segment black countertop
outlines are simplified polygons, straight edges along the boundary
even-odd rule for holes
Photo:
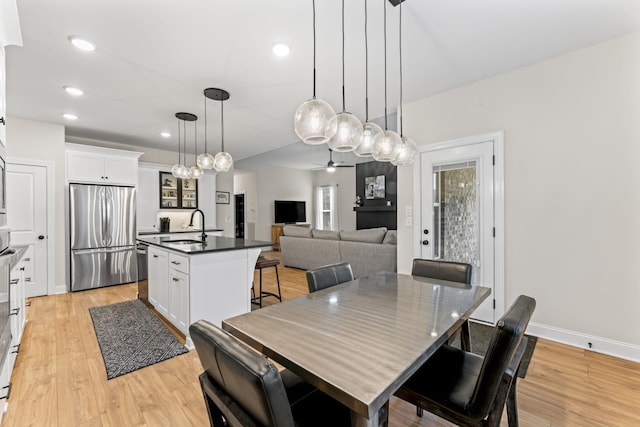
[[[238,250],[273,246],[273,242],[249,240],[215,236],[209,236],[204,244],[198,240],[185,239],[181,239],[177,236],[139,236],[137,241],[151,245],[156,246],[191,255],[196,255],[205,253]]]
[[[138,232],[138,236],[145,236],[161,234],[169,234],[192,233],[200,233],[203,231],[199,229],[187,229],[189,230],[171,231],[158,231],[160,230],[152,231],[142,231]],[[206,228],[204,232],[211,232],[224,231],[223,229],[211,228]]]

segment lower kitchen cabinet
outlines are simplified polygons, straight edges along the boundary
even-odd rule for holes
[[[156,311],[166,318],[168,318],[169,288],[169,263],[168,252],[154,247],[149,247],[148,252],[148,283],[149,301],[154,307]]]
[[[154,307],[156,311],[171,323],[184,334],[188,334],[189,318],[189,258],[150,245],[148,252],[148,279],[149,301]]]
[[[170,268],[169,278],[169,321],[183,333],[188,335],[189,319],[189,275]]]

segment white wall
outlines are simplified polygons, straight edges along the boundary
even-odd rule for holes
[[[314,186],[338,185],[337,195],[338,219],[338,230],[356,230],[356,213],[352,210],[356,195],[356,180],[355,173],[356,167],[351,168],[335,168],[337,170],[331,173],[321,170],[314,172]],[[315,228],[315,222],[312,227]]]
[[[234,171],[232,168],[230,171],[216,174],[216,191],[227,192],[229,193],[229,204],[216,204],[216,209],[217,227],[223,230],[222,235],[226,237],[235,237],[235,205],[233,201],[234,187]]]
[[[65,267],[67,263],[65,245],[65,194],[64,190],[65,178],[65,156],[64,152],[65,134],[64,126],[33,121],[16,118],[7,118],[7,157],[16,159],[46,160],[54,163],[55,173],[54,195],[55,199],[54,216],[55,230],[49,230],[48,239],[54,239],[55,257],[49,264],[50,268],[55,268],[55,287],[61,289],[65,289]]]
[[[583,346],[594,337],[604,338],[594,345],[595,351],[601,345],[629,351],[640,357],[640,272],[637,266],[640,258],[640,67],[640,33],[635,33],[450,91],[407,105],[404,110],[404,133],[414,138],[418,144],[427,144],[500,130],[505,130],[506,301],[508,305],[521,293],[537,298],[537,307],[533,319],[541,333]],[[405,227],[403,218],[399,223],[399,267],[405,271],[413,255],[411,240],[420,230]],[[399,206],[412,205],[412,167],[401,167],[398,172]]]
[[[244,161],[239,161],[235,166],[244,172],[252,172],[256,173],[257,189],[256,226],[256,240],[271,241],[271,226],[274,222],[274,200],[293,200],[306,201],[307,223],[313,224],[313,172],[294,169],[277,167]]]

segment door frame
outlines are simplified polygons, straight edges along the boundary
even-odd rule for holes
[[[58,236],[54,233],[55,227],[55,198],[53,197],[55,189],[55,163],[51,161],[30,159],[7,157],[7,164],[30,166],[44,167],[46,172],[47,185],[46,186],[46,202],[47,216],[46,220],[47,228],[47,295],[54,295],[58,293],[55,281],[55,274],[56,270],[55,263],[55,244]]]
[[[505,313],[505,250],[504,246],[505,238],[504,195],[504,131],[498,131],[430,144],[418,146],[418,159],[414,162],[413,175],[413,210],[416,221],[421,221],[421,198],[422,174],[420,158],[423,153],[472,145],[485,142],[493,142],[494,154],[494,225],[495,229],[494,246],[494,284],[495,292],[492,296],[495,300],[495,319],[499,319]],[[421,258],[421,238],[419,224],[414,224],[413,231],[415,237],[413,248],[414,258]]]

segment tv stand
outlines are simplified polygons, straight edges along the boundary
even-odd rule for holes
[[[279,240],[283,233],[283,229],[285,225],[291,225],[308,228],[310,227],[310,224],[301,224],[294,223],[290,224],[273,224],[271,227],[271,241],[275,243],[272,248],[275,251],[280,251],[280,244]]]

